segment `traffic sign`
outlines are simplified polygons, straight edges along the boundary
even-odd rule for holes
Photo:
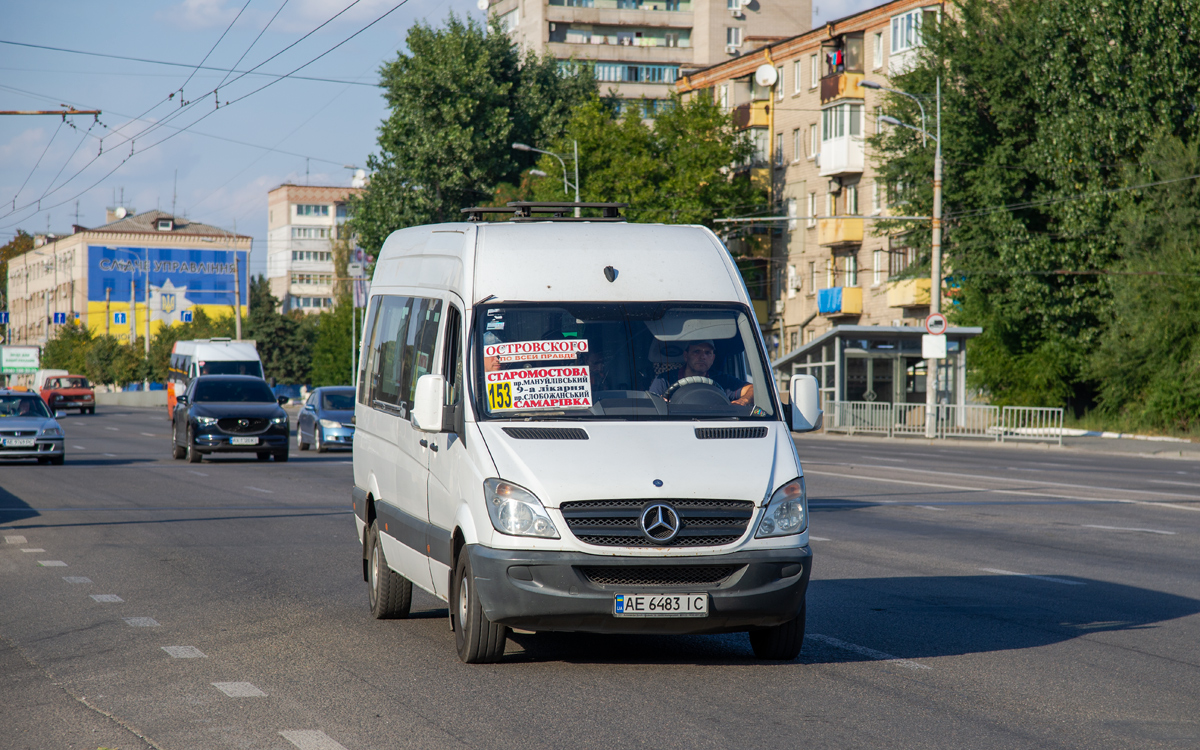
[[[940,313],[932,313],[927,316],[925,323],[926,330],[930,335],[939,336],[945,334],[948,327],[946,317]]]
[[[115,325],[123,325],[127,324],[127,314],[124,312],[116,312],[113,316],[113,321]]]
[[[193,320],[193,316],[192,311],[188,310],[184,310],[180,312],[181,318],[182,323],[191,323]]]
[[[57,325],[61,325],[66,324],[67,320],[67,314],[64,312],[53,312],[53,324]]]
[[[0,311],[0,324],[5,325],[9,324],[9,313],[6,311]]]

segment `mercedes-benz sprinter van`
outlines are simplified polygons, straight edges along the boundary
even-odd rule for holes
[[[777,394],[759,327],[739,271],[721,241],[705,227],[632,224],[612,219],[537,220],[538,205],[517,204],[514,221],[465,221],[393,232],[380,252],[370,289],[355,407],[353,506],[371,612],[377,618],[406,618],[414,585],[448,602],[459,657],[469,663],[500,660],[508,630],[642,633],[712,633],[748,631],[755,654],[764,659],[794,659],[802,645],[811,561],[805,483],[791,432],[816,429],[820,422],[815,379],[793,377],[788,405]]]

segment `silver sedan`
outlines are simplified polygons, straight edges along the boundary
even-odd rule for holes
[[[65,461],[64,440],[64,431],[41,397],[35,393],[6,390],[0,390],[0,459],[36,459],[39,463],[61,465]]]

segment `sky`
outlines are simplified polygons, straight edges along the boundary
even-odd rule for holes
[[[406,32],[414,23],[441,24],[449,13],[484,19],[472,0],[398,0],[43,0],[6,3],[0,34],[0,110],[60,110],[62,105],[103,112],[98,116],[0,116],[0,244],[18,231],[68,233],[74,223],[90,227],[105,223],[105,208],[120,205],[141,212],[155,208],[252,236],[251,273],[265,273],[267,192],[280,184],[349,185],[354,172],[376,149],[377,129],[388,113],[377,86],[378,69],[403,49]],[[868,0],[813,0],[814,25],[879,4]],[[124,60],[18,45],[10,42],[143,60]],[[226,73],[231,67],[252,74]]]

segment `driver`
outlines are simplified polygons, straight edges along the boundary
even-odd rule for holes
[[[672,385],[683,378],[692,377],[703,377],[712,380],[718,388],[722,389],[732,405],[749,405],[753,400],[754,390],[752,385],[721,373],[708,374],[715,361],[715,347],[712,340],[699,340],[690,342],[684,352],[685,361],[683,367],[673,372],[667,372],[655,378],[648,389],[650,393],[663,396]]]

